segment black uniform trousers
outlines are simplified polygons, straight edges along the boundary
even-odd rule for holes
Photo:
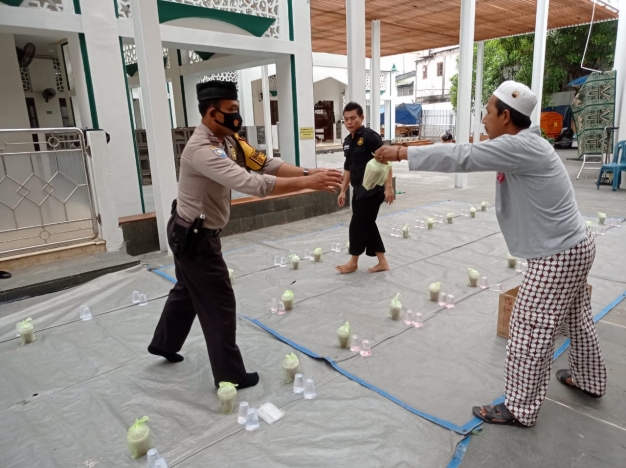
[[[227,267],[221,252],[221,242],[219,237],[200,236],[194,251],[175,255],[174,258],[177,283],[170,292],[154,334],[151,345],[161,351],[168,353],[176,353],[180,351],[189,333],[194,320],[197,314],[205,338],[214,379],[217,386],[222,381],[240,383],[246,377],[246,371],[240,351],[236,343],[236,302]],[[168,224],[168,236],[172,234],[174,216]]]
[[[380,192],[371,196],[357,200],[353,198],[352,203],[352,207],[353,213],[349,228],[349,236],[350,246],[349,253],[354,256],[360,256],[365,252],[367,256],[374,257],[378,253],[385,253],[385,248],[376,223],[377,216],[380,208],[385,199],[385,192]]]

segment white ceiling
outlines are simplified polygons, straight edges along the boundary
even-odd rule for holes
[[[30,42],[34,44],[36,48],[35,56],[51,56],[56,57],[56,44],[64,40],[64,37],[49,37],[25,35],[14,35],[16,46],[17,47],[23,48],[26,43]]]

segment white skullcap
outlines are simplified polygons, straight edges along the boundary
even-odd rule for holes
[[[526,116],[530,117],[537,103],[537,97],[526,85],[513,81],[504,81],[493,93],[498,99],[515,110]]]

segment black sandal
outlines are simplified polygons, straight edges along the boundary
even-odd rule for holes
[[[0,279],[8,279],[12,277],[11,273],[10,273],[6,271],[0,271]]]
[[[530,427],[525,425],[518,421],[515,417],[506,407],[504,403],[502,403],[495,405],[487,405],[480,407],[473,407],[473,412],[474,416],[489,424],[500,425],[505,425],[525,428]],[[485,409],[487,413],[484,417],[481,413],[481,409]]]
[[[603,395],[598,395],[582,389],[572,383],[568,382],[568,379],[571,379],[571,372],[567,369],[561,369],[556,372],[556,376],[559,381],[567,387],[574,388],[579,390],[588,396],[592,398],[601,398]]]

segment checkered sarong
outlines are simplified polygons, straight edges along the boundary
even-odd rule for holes
[[[595,257],[595,243],[589,235],[581,243],[562,253],[545,258],[531,259],[512,312],[505,370],[505,405],[522,424],[530,426],[534,425],[547,390],[557,333],[562,333],[570,338],[569,367],[575,385],[594,394],[604,395],[606,387],[606,371],[593,319],[589,293],[587,287],[587,278]]]

